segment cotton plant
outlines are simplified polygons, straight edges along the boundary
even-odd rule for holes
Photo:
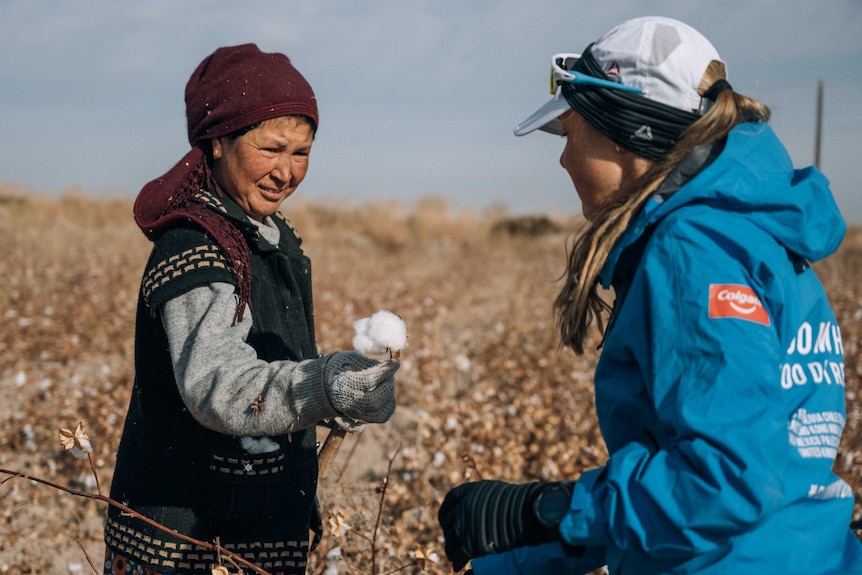
[[[397,315],[389,311],[381,310],[369,317],[356,320],[353,325],[355,332],[353,340],[353,346],[356,351],[366,354],[382,354],[389,353],[391,359],[400,360],[400,351],[407,346],[407,332],[405,322]]]
[[[407,331],[405,322],[398,315],[385,310],[381,310],[368,317],[359,319],[353,323],[354,335],[352,343],[355,351],[368,355],[376,355],[389,354],[389,361],[399,361],[401,352],[407,345]],[[363,430],[366,424],[346,417],[335,417],[332,423],[332,427],[319,453],[319,480],[324,478],[341,445],[343,439],[348,432],[355,433]]]
[[[64,448],[77,458],[81,459],[88,458],[92,451],[92,446],[88,435],[84,429],[83,422],[79,422],[76,429],[73,431],[65,428],[59,430],[59,438]]]
[[[406,325],[400,316],[388,311],[381,310],[369,317],[359,319],[353,323],[354,329],[353,347],[356,351],[368,355],[378,355],[389,354],[390,360],[399,361],[401,351],[407,344],[407,336]],[[360,431],[366,424],[346,418],[336,418],[338,425],[351,432]]]
[[[210,573],[214,575],[243,575],[248,570],[265,575],[269,573],[235,553],[221,546],[217,536],[214,542],[199,540],[179,532],[143,515],[126,504],[102,493],[99,477],[93,457],[93,446],[83,423],[79,422],[75,429],[65,428],[58,429],[58,438],[64,449],[75,457],[88,460],[93,476],[96,489],[96,493],[80,491],[40,477],[0,467],[0,475],[7,475],[11,477],[18,477],[65,492],[78,497],[100,501],[118,509],[122,513],[135,517],[150,524],[154,527],[181,539],[187,543],[212,551],[218,558],[219,563],[211,566]],[[268,450],[274,442],[267,440],[250,446],[254,449]],[[88,562],[95,572],[95,563],[82,545],[81,548]],[[10,479],[4,479],[0,483],[4,483]]]

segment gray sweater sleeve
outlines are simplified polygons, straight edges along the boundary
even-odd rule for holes
[[[255,351],[246,341],[252,325],[252,313],[247,309],[241,322],[234,324],[237,301],[233,285],[226,283],[214,283],[208,286],[196,288],[167,302],[163,307],[162,319],[166,332],[179,393],[192,415],[204,426],[221,433],[237,436],[274,436],[313,426],[317,421],[336,415],[328,399],[323,383],[323,360],[265,362],[259,359]]]

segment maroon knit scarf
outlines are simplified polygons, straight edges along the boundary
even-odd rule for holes
[[[134,204],[135,221],[149,240],[154,241],[166,231],[188,222],[195,224],[210,234],[232,266],[237,281],[238,303],[235,321],[242,321],[246,304],[250,305],[251,281],[249,248],[241,231],[222,215],[211,209],[200,198],[201,193],[210,190],[217,190],[204,154],[199,148],[195,147],[162,177],[151,181],[141,190]]]

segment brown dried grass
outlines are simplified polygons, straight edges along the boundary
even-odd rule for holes
[[[351,347],[352,321],[384,308],[404,317],[410,337],[399,374],[399,409],[391,422],[349,437],[319,492],[324,514],[331,528],[309,563],[309,573],[322,574],[327,551],[339,546],[344,554],[339,572],[370,573],[370,536],[374,530],[379,496],[377,489],[394,455],[380,523],[377,564],[383,573],[411,563],[403,573],[449,573],[449,562],[422,562],[421,554],[443,553],[435,510],[450,487],[480,475],[514,481],[570,478],[604,461],[606,453],[595,422],[591,390],[595,353],[581,357],[558,351],[551,307],[564,266],[566,230],[574,228],[574,218],[554,219],[555,225],[529,235],[499,233],[499,229],[536,229],[530,226],[495,225],[510,217],[499,208],[486,213],[456,212],[440,199],[426,198],[412,206],[390,204],[326,205],[290,199],[284,211],[301,232],[314,267],[318,339],[322,353]],[[52,200],[26,189],[0,186],[0,383],[0,465],[82,489],[95,489],[85,463],[63,454],[56,431],[83,421],[92,439],[104,491],[108,487],[133,375],[133,322],[139,279],[150,246],[132,222],[130,199],[89,197],[76,190]],[[101,506],[16,479],[0,486],[0,570],[18,573],[65,573],[76,563],[88,569],[75,540],[80,539],[98,564],[101,559]],[[862,493],[862,411],[859,406],[862,287],[862,231],[853,229],[839,252],[819,266],[844,331],[849,418],[836,470]],[[339,537],[337,526],[345,522],[352,528]]]

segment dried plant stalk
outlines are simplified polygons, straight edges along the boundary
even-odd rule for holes
[[[347,433],[347,430],[343,428],[336,423],[334,423],[320,450],[318,458],[319,458],[318,482],[325,478],[340,448]]]

